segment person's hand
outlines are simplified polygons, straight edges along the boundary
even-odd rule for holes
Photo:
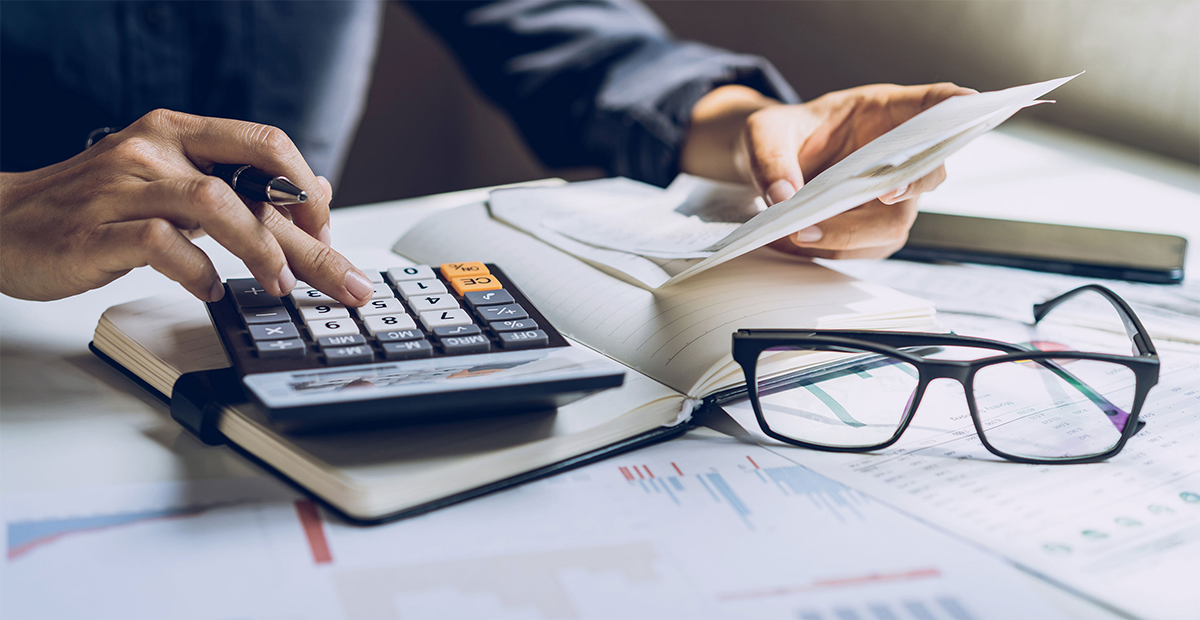
[[[829,93],[808,103],[787,106],[742,86],[722,86],[704,97],[692,108],[692,123],[680,158],[682,171],[715,179],[754,184],[769,205],[788,199],[806,182],[862,146],[924,110],[951,96],[972,94],[977,91],[946,83],[916,86],[872,85]],[[792,253],[823,258],[872,258],[888,256],[903,246],[917,212],[916,197],[937,187],[945,178],[944,166],[908,186],[894,189],[871,201],[775,242],[771,247]]]
[[[0,175],[0,293],[33,301],[58,299],[103,286],[139,266],[148,265],[180,284],[202,301],[214,301],[224,295],[221,280],[210,259],[189,240],[206,233],[242,260],[269,294],[284,296],[296,285],[296,276],[346,305],[358,306],[370,299],[374,285],[330,246],[329,201],[333,192],[328,180],[314,175],[290,139],[278,128],[239,121],[201,117],[158,109],[69,160],[34,171]],[[216,163],[248,164],[286,177],[308,193],[308,201],[285,208],[244,200],[221,180],[205,174]]]

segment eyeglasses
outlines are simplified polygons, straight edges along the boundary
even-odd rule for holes
[[[1036,324],[1062,303],[1087,291],[1101,294],[1115,308],[1132,344],[1133,356],[1063,350],[1041,350],[989,339],[942,334],[876,331],[745,329],[733,334],[733,356],[744,371],[751,403],[763,432],[780,441],[813,449],[841,452],[864,452],[888,447],[897,441],[908,427],[931,380],[949,378],[962,384],[976,433],[983,446],[996,456],[1023,463],[1084,463],[1101,461],[1118,453],[1130,437],[1146,424],[1137,419],[1148,392],[1159,380],[1159,360],[1151,338],[1125,300],[1103,286],[1089,284],[1032,307]],[[817,369],[799,373],[783,372],[798,355],[815,352],[829,359]],[[979,359],[935,359],[930,356],[982,350],[987,354]]]

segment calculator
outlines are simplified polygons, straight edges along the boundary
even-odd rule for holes
[[[270,296],[254,278],[226,280],[227,295],[207,305],[214,325],[246,392],[262,406],[271,423],[283,429],[321,428],[372,422],[442,420],[551,409],[624,382],[623,367],[588,349],[570,344],[496,264],[465,262],[366,271],[376,286],[372,299],[361,308],[349,308],[301,282],[285,298]]]

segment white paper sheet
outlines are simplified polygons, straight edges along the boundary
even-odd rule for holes
[[[842,212],[916,180],[937,168],[948,156],[1025,107],[1039,103],[1036,99],[1076,76],[1002,90],[947,99],[894,128],[808,181],[793,197],[756,214],[746,208],[739,211],[753,216],[738,227],[739,219],[703,218],[680,208],[686,196],[682,191],[655,192],[651,187],[610,180],[550,189],[512,189],[495,191],[489,201],[493,216],[578,256],[623,272],[651,288],[668,285]],[[715,203],[720,192],[714,189],[708,193]]]
[[[303,515],[306,501],[273,480],[202,482],[64,491],[4,498],[9,558],[0,568],[3,617],[61,617],[462,618],[766,617],[807,618],[887,617],[950,620],[1060,617],[1004,562],[753,445],[702,430],[687,437],[416,518],[384,526],[360,527]]]

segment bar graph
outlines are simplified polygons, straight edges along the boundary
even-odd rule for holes
[[[814,508],[842,522],[865,519],[860,508],[867,500],[859,493],[799,465],[761,466],[748,454],[733,462],[702,466],[696,471],[686,471],[676,462],[655,463],[637,462],[616,465],[615,469],[628,486],[651,498],[659,498],[681,508],[688,506],[690,502],[710,502],[726,506],[751,530],[755,529],[753,505],[758,496],[767,491],[807,502]],[[778,501],[778,497],[771,497],[770,502]]]

